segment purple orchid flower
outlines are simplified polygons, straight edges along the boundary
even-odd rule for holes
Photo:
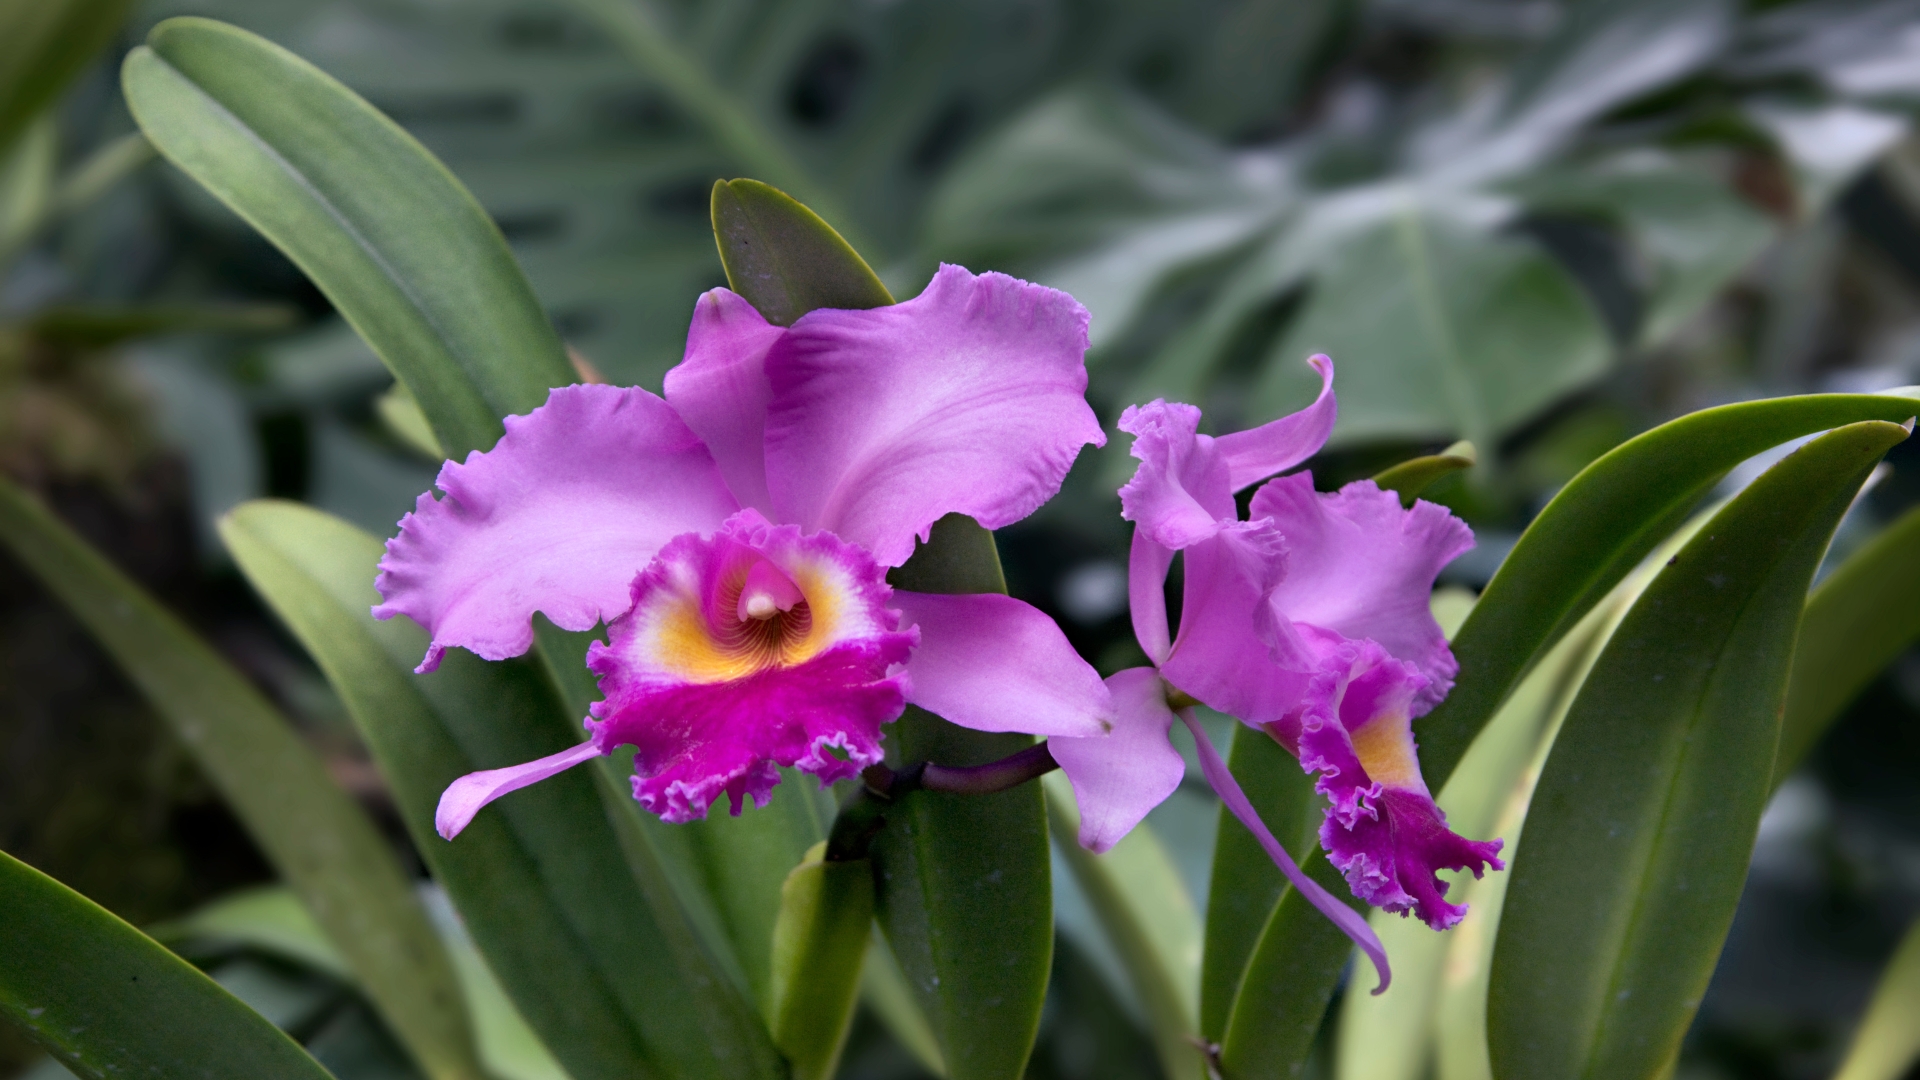
[[[1403,510],[1397,495],[1362,480],[1331,494],[1317,493],[1307,472],[1273,478],[1252,495],[1249,521],[1238,517],[1234,493],[1305,461],[1326,442],[1336,417],[1332,363],[1314,356],[1324,386],[1314,405],[1259,428],[1215,438],[1198,433],[1199,409],[1160,401],[1126,410],[1118,426],[1135,436],[1136,475],[1120,490],[1124,516],[1136,524],[1130,563],[1131,614],[1136,637],[1154,665],[1120,672],[1109,678],[1119,712],[1113,732],[1102,738],[1053,738],[1048,744],[1073,784],[1082,812],[1081,843],[1096,852],[1109,848],[1179,785],[1185,767],[1167,737],[1176,717],[1192,728],[1207,778],[1299,889],[1372,954],[1385,986],[1386,964],[1363,920],[1304,876],[1260,821],[1188,709],[1168,703],[1203,703],[1272,735],[1319,778],[1316,787],[1332,800],[1320,839],[1358,897],[1392,912],[1414,913],[1436,929],[1456,924],[1466,908],[1446,903],[1438,868],[1501,869],[1498,841],[1471,843],[1450,832],[1421,777],[1410,722],[1443,699],[1458,668],[1428,603],[1439,569],[1473,545],[1469,528],[1441,507],[1423,501]],[[1185,589],[1178,638],[1170,635],[1163,588],[1175,551],[1185,553]]]
[[[560,388],[528,416],[510,418],[496,447],[444,465],[436,482],[445,498],[423,494],[382,558],[376,618],[406,614],[432,634],[420,672],[432,671],[452,645],[496,661],[528,650],[535,610],[570,631],[607,621],[609,638],[587,654],[606,700],[593,704],[587,743],[540,760],[460,777],[442,796],[435,827],[451,840],[488,801],[627,744],[636,747],[634,797],[668,822],[698,819],[723,792],[738,815],[746,799],[765,806],[781,766],[795,766],[831,784],[881,760],[880,729],[912,702],[971,729],[1085,737],[1106,732],[1115,715],[1110,693],[1046,615],[1004,595],[930,595],[890,589],[884,573],[904,562],[941,516],[961,512],[994,529],[1024,518],[1054,494],[1082,445],[1105,443],[1085,396],[1088,312],[1068,295],[1008,277],[943,266],[919,298],[875,310],[815,310],[782,329],[726,288],[709,291],[697,303],[683,362],[665,376],[665,400],[641,389],[588,384]]]

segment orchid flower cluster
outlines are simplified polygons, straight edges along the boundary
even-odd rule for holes
[[[1455,836],[1421,778],[1411,723],[1447,695],[1457,666],[1427,603],[1437,572],[1473,543],[1468,528],[1439,505],[1401,502],[1367,480],[1322,494],[1298,467],[1325,444],[1337,415],[1331,361],[1314,356],[1323,390],[1310,407],[1257,429],[1216,438],[1199,433],[1199,409],[1160,401],[1127,409],[1118,422],[1140,464],[1119,499],[1135,529],[1129,574],[1133,629],[1151,664],[1102,679],[1040,610],[1002,594],[937,595],[892,588],[887,579],[950,513],[995,530],[1027,517],[1057,492],[1080,449],[1106,440],[1086,397],[1089,312],[1065,292],[945,265],[917,299],[873,310],[816,310],[781,328],[725,287],[698,300],[683,361],[666,375],[663,394],[596,384],[558,388],[489,450],[446,465],[391,541],[380,567],[378,618],[407,615],[432,635],[421,673],[456,646],[497,661],[530,649],[536,612],[568,631],[607,627],[586,658],[600,688],[581,745],[547,758],[461,777],[442,796],[435,826],[450,841],[492,800],[626,745],[634,747],[633,797],[669,823],[700,819],[724,795],[733,813],[766,803],[785,766],[835,784],[883,763],[882,730],[912,703],[967,729],[1040,735],[1080,802],[1082,845],[1106,851],[1182,783],[1186,765],[1169,737],[1176,719],[1192,730],[1204,776],[1297,888],[1370,953],[1385,982],[1387,963],[1366,921],[1303,874],[1261,820],[1195,719],[1197,704],[1228,714],[1289,750],[1329,800],[1319,839],[1359,899],[1444,930],[1462,917],[1435,871],[1500,869],[1499,844]],[[1185,556],[1178,634],[1169,626],[1164,587],[1176,552]],[[1235,494],[1262,481],[1241,519]]]

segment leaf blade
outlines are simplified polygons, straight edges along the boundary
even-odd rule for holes
[[[365,812],[332,782],[323,765],[272,705],[220,656],[22,490],[0,479],[0,538],[86,625],[166,721],[340,949],[411,1053],[435,1077],[478,1077],[480,1072],[450,963],[397,861]]]
[[[393,122],[318,68],[266,40],[210,19],[178,18],[161,22],[126,60],[121,77],[130,109],[156,148],[254,226],[307,274],[414,394],[443,447],[455,457],[492,446],[502,432],[500,417],[527,412],[544,401],[549,388],[575,381],[560,342],[493,222],[444,166]]]
[[[1487,1026],[1496,1075],[1558,1075],[1600,1078],[1651,1076],[1669,1064],[1713,969],[1745,878],[1748,854],[1768,795],[1786,678],[1805,589],[1836,525],[1878,457],[1908,434],[1901,426],[1872,420],[1834,430],[1777,464],[1713,518],[1656,578],[1608,642],[1556,738],[1527,817],[1527,843],[1515,856],[1493,962]]]
[[[1533,662],[1648,553],[1741,461],[1796,437],[1861,420],[1903,421],[1920,411],[1913,399],[1889,396],[1835,394],[1782,398],[1723,406],[1694,413],[1637,436],[1592,463],[1561,490],[1522,535],[1451,644],[1462,672],[1448,698],[1422,721],[1421,760],[1429,785],[1443,786],[1478,731]]]
[[[289,1037],[201,973],[104,909],[29,866],[0,852],[0,891],[8,916],[0,935],[0,1012],[81,1076],[90,1078],[187,1070],[211,1080],[253,1080],[263,1076],[328,1080],[328,1073]]]

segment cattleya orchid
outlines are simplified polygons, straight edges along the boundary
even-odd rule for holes
[[[1248,520],[1239,520],[1235,493],[1303,462],[1323,446],[1336,418],[1332,363],[1317,355],[1310,362],[1322,376],[1321,394],[1308,408],[1259,428],[1215,438],[1198,433],[1199,409],[1160,401],[1127,409],[1118,426],[1135,437],[1136,475],[1120,490],[1124,516],[1135,523],[1130,570],[1131,614],[1136,637],[1153,664],[1110,677],[1119,715],[1110,736],[1054,739],[1049,744],[1072,783],[1082,810],[1081,842],[1097,852],[1111,846],[1179,785],[1185,766],[1167,738],[1176,717],[1192,728],[1204,771],[1217,791],[1307,896],[1351,934],[1356,915],[1299,873],[1258,818],[1191,714],[1199,702],[1272,736],[1301,762],[1330,801],[1319,839],[1358,897],[1389,911],[1414,914],[1438,930],[1457,924],[1466,908],[1447,903],[1436,869],[1502,869],[1499,841],[1470,842],[1449,831],[1421,776],[1410,722],[1443,699],[1458,668],[1428,602],[1438,570],[1473,544],[1470,529],[1440,506],[1422,501],[1403,509],[1396,494],[1361,480],[1332,493],[1316,493],[1309,472],[1276,477],[1253,493]],[[1170,634],[1163,588],[1175,552],[1184,552],[1184,591],[1178,637]]]
[[[1085,396],[1088,312],[1068,295],[1008,277],[943,266],[919,298],[881,309],[811,311],[788,328],[769,324],[748,301],[721,287],[697,302],[683,361],[666,375],[663,398],[642,389],[588,384],[558,388],[531,414],[510,418],[496,447],[444,465],[436,482],[445,498],[423,494],[380,563],[378,618],[405,614],[429,630],[432,642],[418,671],[431,671],[454,645],[496,661],[528,650],[535,611],[569,631],[607,622],[608,641],[591,646],[587,660],[605,698],[592,706],[588,742],[544,759],[460,777],[443,795],[435,823],[451,839],[491,800],[626,744],[636,747],[634,797],[669,822],[700,818],[718,796],[764,805],[784,765],[836,782],[882,760],[881,729],[911,702],[975,730],[1086,737],[1103,735],[1114,717],[1110,692],[1042,612],[1001,594],[934,595],[891,589],[885,571],[903,564],[941,516],[958,512],[994,529],[1024,518],[1054,494],[1082,445],[1105,443]]]

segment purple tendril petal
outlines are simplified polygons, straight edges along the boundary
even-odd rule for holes
[[[1204,775],[1229,809],[1252,833],[1273,862],[1314,907],[1327,917],[1367,955],[1375,967],[1380,981],[1372,993],[1377,996],[1387,989],[1391,980],[1391,973],[1384,947],[1364,917],[1333,896],[1302,872],[1257,814],[1206,734],[1196,720],[1192,708],[1180,710],[1179,716],[1193,735]]]
[[[602,753],[594,742],[589,741],[553,755],[518,765],[467,774],[454,781],[444,792],[437,806],[435,818],[436,831],[444,839],[451,840],[467,826],[480,809],[501,796],[563,772]]]

